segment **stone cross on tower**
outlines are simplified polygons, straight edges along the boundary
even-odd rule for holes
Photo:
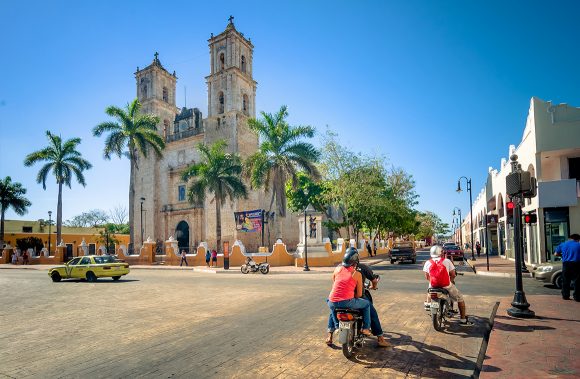
[[[159,53],[157,52],[155,52],[154,57],[155,57],[154,60],[157,61],[158,61],[158,59]]]
[[[231,14],[230,17],[228,19],[230,24],[233,24],[233,20],[234,18]]]

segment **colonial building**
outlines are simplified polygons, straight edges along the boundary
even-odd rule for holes
[[[506,205],[510,198],[506,194],[506,177],[511,171],[509,157],[515,153],[523,170],[529,171],[537,178],[538,184],[537,196],[531,199],[526,199],[522,209],[522,213],[536,215],[537,219],[536,223],[525,224],[523,229],[525,262],[533,264],[552,260],[555,247],[566,239],[570,233],[580,233],[580,207],[577,202],[580,195],[580,108],[570,106],[566,104],[557,104],[534,97],[531,102],[521,142],[516,146],[509,146],[508,157],[502,159],[498,169],[489,168],[486,186],[482,189],[473,204],[474,241],[478,241],[493,254],[498,254],[510,258],[514,258],[513,227],[508,221]],[[470,242],[470,214],[466,215],[462,224],[463,243]],[[488,219],[486,224],[486,216],[495,216]],[[457,231],[456,240],[461,235]]]
[[[158,130],[167,145],[160,160],[152,154],[139,160],[135,176],[134,230],[135,246],[140,246],[143,238],[163,241],[172,236],[178,240],[180,248],[196,247],[200,242],[207,242],[210,248],[216,248],[216,211],[212,193],[208,194],[204,203],[190,204],[187,200],[186,183],[181,180],[181,174],[187,166],[199,160],[198,143],[211,144],[219,140],[225,140],[230,152],[239,153],[243,160],[258,149],[258,136],[247,127],[247,118],[256,116],[255,100],[257,83],[253,78],[253,43],[236,29],[232,17],[225,30],[217,36],[211,35],[209,41],[210,61],[209,74],[206,78],[208,99],[208,109],[205,119],[198,108],[178,108],[175,99],[177,77],[175,72],[168,71],[162,64],[157,53],[150,65],[143,69],[138,68],[135,74],[138,98],[142,105],[142,112],[157,115],[160,119]],[[249,191],[249,198],[226,203],[221,211],[222,240],[231,246],[235,240],[241,240],[248,249],[257,251],[261,241],[261,233],[242,233],[236,231],[233,211],[268,209],[263,191]],[[281,228],[284,234],[273,238],[282,237],[291,244],[298,238],[297,221],[289,214]]]

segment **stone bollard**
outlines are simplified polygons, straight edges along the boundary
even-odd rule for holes
[[[66,262],[66,256],[65,254],[66,250],[66,246],[64,246],[60,245],[56,247],[55,257],[55,261],[60,262]]]
[[[142,258],[144,262],[142,263],[147,264],[152,264],[156,262],[155,249],[156,243],[148,237],[147,241],[145,241],[141,249],[140,255]]]

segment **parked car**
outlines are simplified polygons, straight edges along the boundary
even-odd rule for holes
[[[464,251],[459,246],[455,245],[448,245],[443,247],[442,253],[449,259],[453,261],[458,260],[463,260],[464,258]]]
[[[90,255],[92,256],[75,257],[64,265],[51,268],[48,273],[53,282],[58,282],[64,279],[69,279],[73,278],[80,279],[85,279],[90,282],[95,282],[98,278],[111,277],[114,281],[119,280],[122,276],[127,275],[130,271],[128,263],[118,261],[115,256],[107,255]]]
[[[532,275],[536,280],[546,283],[555,285],[559,289],[561,289],[563,284],[562,271],[562,261],[555,261],[541,264],[533,268]],[[574,288],[575,283],[571,283],[572,288]]]
[[[444,248],[448,246],[457,246],[455,242],[446,242],[444,243],[443,243],[442,247]]]
[[[411,261],[412,263],[416,263],[416,251],[414,247],[414,243],[409,241],[402,241],[400,242],[395,242],[392,249],[389,252],[389,256],[391,264],[393,264],[397,261]]]

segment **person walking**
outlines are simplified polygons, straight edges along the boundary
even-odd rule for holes
[[[575,301],[580,302],[580,291],[578,287],[580,286],[580,235],[574,234],[569,235],[569,240],[557,246],[554,255],[562,257],[562,277],[563,281],[561,293],[564,300],[570,300],[570,283],[575,280],[575,287],[573,297]]]
[[[372,257],[373,255],[370,243],[367,240],[366,243],[366,247],[369,257]]]
[[[25,250],[23,254],[23,265],[28,265],[29,263],[29,256],[27,251]]]
[[[207,250],[206,249],[205,258],[206,264],[209,268],[210,267],[211,253],[211,251]]]
[[[211,265],[217,267],[217,252],[214,248],[211,253]]]
[[[181,257],[180,266],[180,268],[185,261],[186,266],[188,266],[188,263],[186,257],[186,253],[185,249],[182,249],[181,253]]]
[[[481,249],[481,245],[479,241],[477,241],[476,244],[476,249],[477,257],[480,257]]]
[[[15,250],[12,255],[12,264],[17,265],[18,263],[18,254],[16,250]]]

